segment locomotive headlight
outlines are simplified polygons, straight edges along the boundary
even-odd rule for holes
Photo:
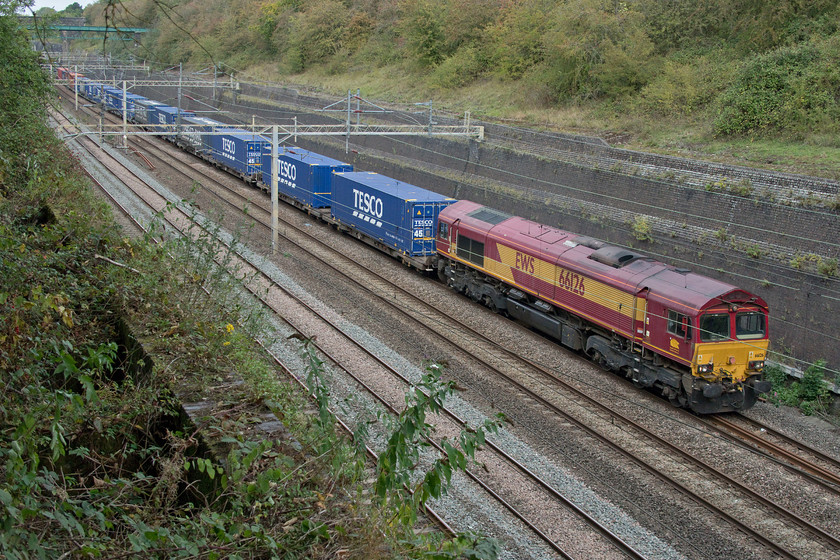
[[[756,360],[752,361],[749,361],[749,362],[748,366],[749,370],[758,371],[764,368],[764,360]]]
[[[697,369],[698,373],[703,374],[705,374],[712,373],[714,369],[714,365],[713,363],[710,363],[706,364],[699,364]]]

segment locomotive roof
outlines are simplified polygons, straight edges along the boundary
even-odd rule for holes
[[[472,202],[463,200],[449,206],[440,216],[453,221],[460,219],[462,227],[501,241],[522,251],[563,266],[579,270],[594,278],[623,290],[635,293],[646,288],[654,295],[668,300],[668,305],[689,313],[727,302],[753,302],[766,308],[766,303],[760,298],[733,285],[695,273],[687,269],[671,266],[631,250],[611,245],[605,242],[538,223]]]

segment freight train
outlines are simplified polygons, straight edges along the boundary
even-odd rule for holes
[[[466,200],[456,200],[379,174],[354,171],[353,166],[298,147],[280,147],[276,163],[280,198],[419,270],[436,274],[445,284],[496,312],[513,318],[559,341],[563,346],[585,354],[603,368],[626,376],[637,386],[657,390],[673,404],[702,414],[746,410],[771,386],[762,376],[769,345],[768,304],[760,297],[735,286],[651,259],[633,251],[515,216]],[[74,73],[74,85],[82,95],[116,113],[142,124],[164,125],[166,139],[264,190],[270,189],[272,164],[270,141],[252,133],[139,96],[122,92]]]

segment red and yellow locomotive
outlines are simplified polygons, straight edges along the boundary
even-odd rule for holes
[[[571,349],[583,351],[604,368],[622,373],[639,386],[657,388],[676,405],[704,414],[746,409],[754,404],[758,395],[769,390],[769,383],[761,378],[769,343],[767,304],[761,298],[739,288],[686,270],[670,266],[629,250],[513,216],[470,201],[458,201],[440,212],[437,235],[438,273],[441,279],[457,290],[499,312],[503,312],[555,338]]]

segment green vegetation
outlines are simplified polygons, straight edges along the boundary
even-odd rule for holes
[[[453,111],[471,110],[474,115],[519,119],[542,126],[601,133],[605,130],[629,131],[632,147],[680,152],[702,150],[719,158],[794,169],[801,163],[811,173],[838,177],[838,139],[840,72],[840,6],[832,0],[763,2],[751,0],[668,1],[650,0],[526,0],[518,3],[499,0],[407,0],[393,1],[345,0],[255,0],[224,4],[184,0],[174,11],[153,0],[101,0],[84,11],[92,23],[105,24],[104,9],[116,23],[156,28],[136,54],[168,66],[183,62],[202,69],[213,63],[244,78],[277,80],[319,87],[340,95],[359,86],[369,98],[410,101],[434,98]],[[114,44],[109,50],[115,52],[132,47]],[[90,42],[92,51],[103,46]]]
[[[750,179],[743,179],[734,184],[729,182],[724,178],[717,181],[708,183],[705,187],[705,191],[716,192],[722,192],[744,197],[748,197],[753,193],[753,189],[749,180]]]
[[[797,407],[808,415],[828,413],[832,400],[825,380],[825,361],[818,360],[805,371],[801,380],[792,381],[780,366],[766,366],[765,371],[765,378],[771,381],[773,387],[767,399],[777,405],[784,405]]]
[[[830,278],[838,276],[838,260],[834,258],[825,258],[811,253],[807,254],[800,253],[788,262],[792,268],[799,270],[814,270],[820,274]]]
[[[637,240],[651,242],[653,241],[652,232],[652,228],[647,218],[644,216],[639,215],[634,217],[634,221],[631,225],[633,235]]]
[[[818,271],[823,275],[829,277],[836,277],[838,274],[838,259],[834,258],[827,259],[821,259],[818,264]]]
[[[376,493],[383,501],[390,501],[403,522],[411,526],[416,520],[416,515],[429,499],[436,499],[446,494],[453,472],[467,468],[469,461],[474,461],[476,450],[484,444],[486,432],[496,433],[501,424],[501,417],[495,420],[487,420],[483,426],[474,429],[469,427],[462,429],[458,441],[454,443],[445,439],[442,444],[444,454],[442,458],[436,459],[421,480],[414,482],[416,467],[421,462],[420,449],[428,446],[434,427],[426,422],[428,414],[439,414],[442,410],[445,399],[455,392],[455,382],[441,382],[441,367],[437,364],[429,364],[419,385],[406,394],[406,407],[400,414],[393,426],[384,451],[379,456],[377,466],[378,475],[374,486]],[[485,550],[495,551],[493,545],[485,545]]]
[[[51,89],[12,13],[16,5],[0,1],[0,205],[0,523],[0,556],[12,559],[73,557],[214,558],[292,557],[405,558],[493,558],[498,552],[495,543],[470,534],[448,539],[439,534],[413,533],[414,507],[445,492],[450,473],[465,466],[483,437],[483,430],[466,434],[415,488],[421,498],[412,498],[391,484],[365,488],[364,442],[335,431],[320,362],[307,344],[303,348],[317,415],[307,394],[282,377],[254,341],[253,332],[264,332],[264,318],[236,296],[242,273],[222,273],[212,260],[222,248],[211,233],[160,242],[160,227],[141,239],[122,239],[106,205],[92,195],[78,162],[52,133],[46,118]],[[413,392],[412,423],[396,421],[395,430],[428,432],[432,426],[415,422],[435,412],[452,387],[434,376],[423,381],[431,396],[429,403]],[[267,411],[276,417],[284,436],[268,441],[254,426]],[[212,403],[191,422],[182,411],[181,400]],[[398,456],[411,457],[418,442],[410,438],[392,447]],[[128,331],[142,342],[143,353]],[[365,496],[385,496],[371,502]]]
[[[84,17],[83,7],[77,2],[73,2],[62,10],[58,11],[50,7],[43,7],[35,11],[36,16],[41,18],[62,17]],[[21,1],[20,4],[27,4],[27,2]],[[28,12],[24,15],[30,15]]]
[[[714,122],[714,129],[717,134],[729,135],[759,132],[765,130],[805,132],[809,130],[835,131],[840,117],[840,107],[834,94],[840,74],[830,68],[840,60],[840,33],[827,38],[788,46],[783,46],[769,52],[752,55],[741,64],[733,80],[720,99],[721,110]]]

